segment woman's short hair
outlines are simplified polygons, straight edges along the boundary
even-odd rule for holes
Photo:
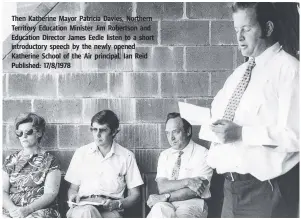
[[[113,111],[109,110],[102,110],[94,115],[91,120],[91,127],[94,122],[95,122],[99,124],[107,124],[111,130],[111,132],[115,132],[119,127],[119,120],[117,116]]]
[[[33,126],[37,131],[41,132],[41,137],[38,138],[38,142],[40,142],[43,136],[45,131],[46,125],[45,119],[42,117],[37,115],[37,114],[30,112],[28,113],[22,113],[17,116],[15,120],[15,130],[18,130],[19,125],[25,123],[32,123]]]

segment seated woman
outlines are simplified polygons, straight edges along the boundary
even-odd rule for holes
[[[22,218],[27,217],[41,218],[50,217],[60,217],[57,207],[56,197],[58,195],[61,177],[60,167],[55,157],[43,149],[40,143],[44,133],[46,124],[45,120],[41,117],[33,113],[25,113],[18,116],[15,121],[16,134],[23,148],[23,149],[10,155],[4,160],[3,169],[3,217],[18,217]]]

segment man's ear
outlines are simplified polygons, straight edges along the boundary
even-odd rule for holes
[[[274,31],[274,25],[272,21],[269,21],[266,23],[265,32],[266,37],[270,37],[271,36],[273,31]]]
[[[189,127],[187,131],[187,136],[191,136],[192,134],[192,127]]]
[[[112,137],[114,138],[120,130],[119,128],[117,129],[112,133]]]

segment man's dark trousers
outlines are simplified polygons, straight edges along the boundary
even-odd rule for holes
[[[272,217],[289,218],[299,218],[299,174],[299,163],[287,173],[283,175],[276,178],[277,181],[279,185],[280,191],[282,197],[279,204],[273,213]]]
[[[259,217],[263,218],[272,217],[272,213],[275,208],[278,204],[281,197],[278,184],[275,180],[262,182],[254,178],[249,180],[241,181],[231,181],[225,178],[224,187],[224,200],[222,212],[222,217],[229,217],[231,218],[236,217],[243,218],[245,217],[250,218]]]
[[[254,218],[257,217],[298,217],[299,195],[299,164],[287,173],[281,176],[271,180],[262,182],[255,178],[242,181],[231,181],[225,178],[224,187],[224,200],[222,212],[222,217],[250,217]]]

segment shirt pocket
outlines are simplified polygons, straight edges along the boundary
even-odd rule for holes
[[[101,181],[103,182],[102,185],[103,189],[111,193],[120,193],[125,187],[125,177],[122,173],[115,170],[107,170],[102,172],[100,177],[102,178]]]

